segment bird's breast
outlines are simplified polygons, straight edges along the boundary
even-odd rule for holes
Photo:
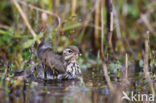
[[[69,72],[73,75],[77,75],[81,74],[81,71],[79,65],[75,62],[73,63],[69,63],[66,68],[66,72]]]

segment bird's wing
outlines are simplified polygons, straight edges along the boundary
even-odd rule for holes
[[[60,73],[65,73],[65,68],[64,64],[61,59],[62,59],[61,56],[62,55],[58,55],[52,52],[47,52],[46,55],[46,63],[50,68],[54,68],[56,70]]]

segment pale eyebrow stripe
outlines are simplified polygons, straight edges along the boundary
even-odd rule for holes
[[[64,51],[66,52],[67,51],[72,49],[66,49]]]

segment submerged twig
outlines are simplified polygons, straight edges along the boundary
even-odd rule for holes
[[[101,51],[100,49],[101,53],[101,57],[102,65],[104,73],[105,78],[112,93],[114,93],[114,90],[113,85],[108,74],[108,70],[107,72],[108,69],[106,61],[107,63],[108,61],[108,54],[106,59],[105,57],[105,62],[104,60],[104,50],[103,52],[104,48],[103,49],[104,44],[103,42],[104,36],[104,22],[103,18],[104,20],[103,16],[104,2],[100,3],[102,4],[101,7],[101,20],[102,22],[101,31],[102,29],[101,34]]]
[[[128,56],[126,52],[125,59],[125,80],[129,79],[128,78]]]
[[[148,70],[148,67],[149,63],[148,65],[149,55],[149,31],[147,31],[145,39],[145,49],[144,60],[144,64],[143,68],[145,77],[147,80],[153,95],[155,95],[155,91],[153,86],[153,82],[151,78],[150,79],[150,74]]]
[[[124,87],[127,87],[130,82],[128,80],[128,54],[126,52],[125,57],[125,70],[123,74],[123,78],[121,84],[121,89],[124,89]]]
[[[112,93],[114,93],[114,90],[113,85],[108,74],[108,70],[107,72],[108,69],[106,63],[101,64],[103,65],[103,69],[105,78]]]

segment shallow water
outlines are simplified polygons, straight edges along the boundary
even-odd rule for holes
[[[103,77],[103,74],[95,71],[94,70],[94,74],[92,70],[84,70],[83,73],[83,80],[74,80],[58,81],[54,81],[50,80],[46,81],[40,79],[34,80],[30,82],[28,81],[23,84],[23,86],[17,87],[16,90],[13,91],[8,93],[5,91],[4,90],[1,96],[1,102],[10,103],[98,103],[102,103],[107,100],[110,93],[108,88]]]
[[[104,78],[102,69],[100,73],[99,69],[89,69],[81,71],[83,72],[83,80],[74,80],[58,81],[46,80],[46,81],[41,79],[27,80],[21,85],[15,88],[11,85],[8,86],[12,88],[14,89],[7,90],[1,88],[3,88],[2,86],[0,89],[0,103],[111,103],[113,100],[112,95],[108,87],[105,79]],[[133,78],[129,77],[131,82],[128,87],[129,90],[132,90],[136,92],[138,91],[142,91],[144,93],[148,93],[147,83],[143,83],[143,81],[139,79],[139,76],[142,78],[142,75],[138,75],[137,76]],[[115,74],[111,76],[111,81],[115,84],[120,86],[121,81]]]

